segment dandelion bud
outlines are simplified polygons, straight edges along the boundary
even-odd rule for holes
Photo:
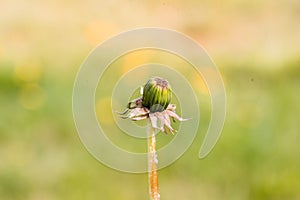
[[[171,101],[172,95],[171,89],[169,84],[168,81],[158,77],[154,77],[149,80],[144,87],[142,105],[150,110],[151,113],[164,111],[168,106]]]

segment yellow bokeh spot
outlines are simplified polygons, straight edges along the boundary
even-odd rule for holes
[[[21,104],[25,109],[34,110],[40,107],[44,104],[45,99],[45,95],[44,91],[39,85],[29,83],[31,84],[25,84],[22,86],[19,98]]]
[[[117,29],[113,24],[108,22],[99,20],[94,20],[96,21],[91,21],[87,26],[85,30],[85,36],[87,40],[89,43],[90,44],[94,46],[98,45],[98,44],[108,38],[117,33],[118,30]]]
[[[1,45],[0,43],[0,60],[3,54],[3,49]]]
[[[14,72],[14,77],[17,81],[22,80],[20,81],[33,82],[37,81],[41,78],[42,70],[41,66],[36,62],[34,61],[26,61],[28,62],[20,63],[22,64],[16,66]]]
[[[96,112],[98,120],[100,124],[108,125],[112,124],[114,120],[113,120],[111,104],[111,98],[109,97],[103,97],[105,98],[98,99],[96,103]]]
[[[209,95],[209,92],[205,82],[201,75],[199,73],[195,73],[191,79],[192,79],[192,84],[195,88],[198,91],[203,95]]]
[[[128,72],[130,70],[140,65],[147,64],[148,59],[147,55],[147,51],[139,50],[140,51],[135,51],[125,55],[122,61],[123,61],[122,66],[122,72],[123,74]]]

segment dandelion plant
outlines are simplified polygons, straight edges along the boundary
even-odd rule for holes
[[[182,121],[188,120],[180,117],[176,114],[176,104],[171,104],[172,94],[171,88],[168,81],[159,77],[152,77],[141,89],[141,97],[133,100],[128,103],[127,108],[123,113],[120,113],[121,117],[125,119],[128,118],[134,121],[144,120],[148,119],[147,137],[148,135],[148,160],[149,194],[151,200],[160,200],[160,196],[158,186],[158,174],[157,170],[158,160],[156,150],[156,140],[155,136],[160,130],[166,134],[168,133],[168,129],[173,135],[176,131],[171,126],[170,119],[171,117],[175,123],[175,119]]]

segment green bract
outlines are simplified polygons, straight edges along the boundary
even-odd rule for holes
[[[143,94],[142,105],[150,110],[151,113],[157,112],[161,112],[165,110],[171,102],[172,94],[170,86],[167,80],[165,80],[159,77],[153,77],[146,83],[144,87]]]

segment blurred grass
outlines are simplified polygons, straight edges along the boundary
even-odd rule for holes
[[[77,70],[89,51],[106,38],[121,31],[140,26],[160,26],[179,30],[194,38],[206,48],[218,66],[224,79],[228,99],[226,124],[220,140],[212,153],[204,160],[197,159],[199,149],[209,122],[210,112],[209,99],[202,81],[197,80],[190,71],[183,71],[190,78],[199,98],[201,110],[201,121],[199,133],[190,149],[173,165],[160,171],[159,180],[162,199],[300,199],[299,121],[300,77],[300,28],[299,24],[300,6],[298,1],[256,1],[248,2],[236,0],[223,3],[215,1],[155,1],[151,2],[127,1],[121,4],[116,1],[67,1],[54,3],[50,1],[14,1],[3,0],[0,4],[0,162],[0,200],[39,199],[147,199],[147,174],[136,175],[121,173],[110,169],[97,162],[85,149],[79,139],[73,122],[71,109],[72,89]],[[139,62],[129,57],[120,63],[124,70],[148,59],[139,54]],[[165,62],[181,66],[185,65],[180,59],[161,54]],[[112,78],[116,78],[122,73],[118,70]],[[170,141],[169,135],[164,141]]]

